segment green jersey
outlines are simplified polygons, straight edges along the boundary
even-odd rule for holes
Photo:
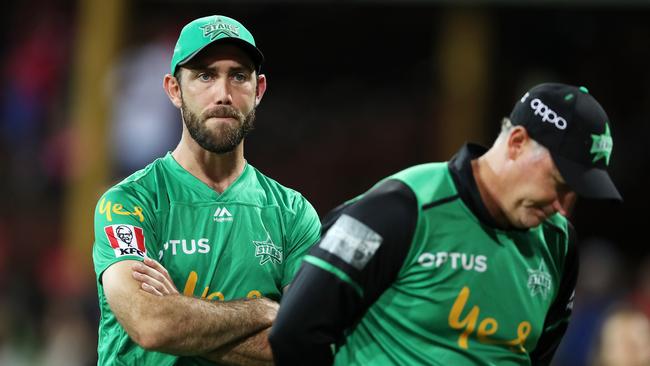
[[[168,270],[176,286],[184,295],[219,301],[246,298],[266,297],[279,301],[284,287],[291,282],[303,256],[318,239],[320,232],[320,222],[314,209],[304,197],[295,191],[282,186],[247,163],[239,177],[221,194],[210,188],[180,166],[171,155],[167,154],[108,190],[100,199],[95,211],[93,259],[96,274],[101,315],[99,330],[99,365],[133,364],[152,365],[190,365],[204,363],[197,357],[182,357],[145,350],[132,341],[116,319],[107,302],[102,285],[102,274],[112,264],[126,259],[141,260],[146,256],[156,259]]]
[[[290,291],[284,300],[271,336],[274,355],[279,364],[289,364],[300,357],[310,364],[328,364],[333,361],[327,342],[338,343],[333,360],[335,365],[518,365],[549,362],[565,330],[572,305],[572,296],[576,273],[575,255],[568,221],[557,213],[538,226],[527,230],[499,229],[482,203],[471,170],[471,159],[478,157],[483,150],[471,145],[449,162],[425,164],[408,169],[386,179],[366,194],[337,209],[324,222],[324,236],[305,259],[305,264],[294,281],[295,288],[308,289],[318,286],[318,291]],[[326,305],[319,292],[331,297]],[[336,309],[329,312],[319,309]]]

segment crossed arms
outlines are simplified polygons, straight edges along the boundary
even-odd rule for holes
[[[119,322],[133,340],[143,348],[172,354],[201,356],[212,361],[229,364],[248,365],[261,365],[272,364],[272,355],[267,339],[268,333],[277,313],[278,304],[265,298],[228,301],[224,302],[203,300],[179,294],[164,267],[147,257],[144,263],[134,260],[126,260],[113,264],[103,274],[103,287],[109,305]]]

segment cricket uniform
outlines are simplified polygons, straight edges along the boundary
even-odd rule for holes
[[[167,154],[110,189],[101,197],[95,211],[93,258],[97,281],[101,314],[98,351],[100,365],[190,365],[206,363],[197,357],[182,357],[144,350],[131,340],[112,312],[106,300],[102,284],[102,274],[111,264],[128,259],[142,261],[145,256],[158,260],[169,272],[176,286],[184,295],[219,301],[246,298],[266,297],[279,301],[284,287],[291,282],[303,256],[319,238],[320,224],[317,214],[309,202],[297,192],[282,186],[247,163],[238,178],[221,194],[213,190],[188,172],[175,161],[171,154]]]
[[[511,365],[544,364],[549,362],[566,328],[571,311],[577,271],[577,259],[573,230],[564,216],[555,214],[538,226],[527,230],[498,228],[481,201],[470,163],[486,151],[481,146],[467,145],[449,162],[418,165],[386,178],[365,194],[337,208],[324,220],[323,237],[305,258],[303,265],[284,299],[270,338],[276,362],[281,365],[299,364],[372,365]]]

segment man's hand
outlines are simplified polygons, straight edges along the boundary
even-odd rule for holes
[[[252,336],[232,342],[219,349],[203,354],[202,357],[215,362],[234,365],[272,365],[272,355],[270,347],[268,343],[268,334],[271,328],[267,328]],[[146,292],[155,296],[165,296],[179,294],[167,270],[158,262],[150,258],[146,257],[142,263],[137,263],[132,266],[132,277],[141,284],[140,288]],[[263,312],[263,317],[267,318],[270,322],[274,321],[279,308],[279,304],[271,300],[265,298],[255,299],[261,305],[267,310]]]
[[[133,265],[132,270],[133,270],[132,275],[135,280],[141,283],[141,289],[153,295],[162,296],[179,294],[167,270],[159,263],[151,258],[145,257],[144,261]]]

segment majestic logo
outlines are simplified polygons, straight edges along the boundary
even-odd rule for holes
[[[562,130],[566,129],[567,125],[567,121],[547,106],[540,100],[540,99],[536,98],[531,100],[530,105],[531,109],[533,110],[535,115],[541,116],[543,122],[548,122],[554,124],[558,129]],[[526,95],[521,99],[524,99],[528,96]]]
[[[531,296],[535,296],[540,293],[545,300],[552,288],[552,281],[551,277],[547,271],[546,267],[543,261],[541,261],[538,270],[528,269],[529,276],[528,281],[528,287],[530,291]]]
[[[114,250],[116,257],[120,257],[126,255],[136,255],[142,257],[146,256],[145,240],[142,228],[130,225],[113,225],[103,228],[111,246]]]
[[[234,25],[228,24],[223,22],[221,18],[217,18],[216,22],[202,26],[201,27],[204,37],[209,37],[211,41],[218,38],[227,37],[234,37],[239,38],[239,27]]]
[[[232,222],[233,220],[233,216],[228,210],[226,207],[220,208],[222,207],[218,207],[215,212],[213,216],[213,221],[218,222]]]
[[[601,159],[605,159],[605,164],[608,165],[609,163],[611,153],[613,146],[613,142],[612,138],[610,134],[610,129],[608,124],[606,122],[605,127],[605,132],[600,135],[591,134],[592,141],[592,145],[590,151],[590,153],[594,155],[592,162],[594,163]]]
[[[255,246],[255,256],[260,258],[260,265],[263,265],[270,261],[274,263],[278,264],[282,263],[283,257],[283,252],[281,247],[277,247],[273,242],[269,234],[267,232],[267,237],[265,241],[252,241]]]

